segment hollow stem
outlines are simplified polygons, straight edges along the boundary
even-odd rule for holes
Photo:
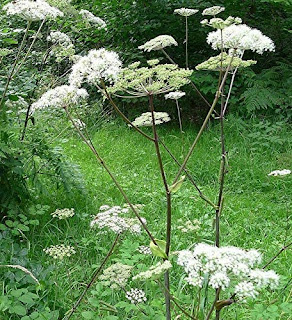
[[[171,194],[169,190],[165,173],[161,156],[158,137],[156,129],[154,110],[153,97],[152,95],[149,95],[149,105],[152,118],[152,126],[154,141],[160,172],[165,190],[167,205],[167,210],[166,233],[166,246],[165,253],[168,258],[170,248],[171,236]],[[171,320],[171,312],[170,297],[166,292],[165,296],[166,310],[166,320]],[[170,286],[169,281],[169,272],[167,271],[164,275],[164,279],[165,287],[169,290]]]
[[[188,70],[188,18],[186,15],[185,19],[186,27],[186,40],[185,38],[186,46],[186,67]]]

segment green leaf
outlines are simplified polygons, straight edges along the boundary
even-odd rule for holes
[[[4,42],[8,44],[18,44],[18,41],[16,39],[10,38],[6,38],[2,40]]]
[[[21,316],[25,316],[27,312],[26,308],[24,306],[20,305],[16,305],[12,307],[10,307],[9,311],[10,313],[14,313]]]
[[[90,311],[85,311],[81,313],[82,317],[85,319],[93,319],[94,315],[94,312]]]
[[[176,192],[180,189],[182,185],[184,180],[185,180],[185,176],[182,176],[180,180],[179,180],[175,183],[173,185],[169,186],[169,190],[171,193],[175,193]]]
[[[155,239],[156,244],[154,244],[151,240],[150,245],[151,252],[152,252],[154,256],[161,257],[165,259],[167,259],[167,256],[165,252],[166,246],[166,242],[163,240],[161,240]]]

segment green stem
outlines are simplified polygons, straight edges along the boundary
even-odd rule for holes
[[[186,40],[185,38],[186,44],[186,67],[188,70],[188,19],[186,15],[185,19],[186,18],[185,20],[186,24]]]

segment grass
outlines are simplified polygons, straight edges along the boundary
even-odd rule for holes
[[[62,142],[66,155],[75,163],[80,165],[86,184],[87,193],[83,195],[76,192],[69,196],[60,189],[50,186],[51,193],[38,201],[51,207],[47,214],[42,217],[40,226],[34,228],[27,236],[27,242],[20,246],[28,249],[26,263],[43,281],[39,304],[52,310],[59,309],[61,314],[70,309],[114,239],[114,235],[101,235],[88,227],[92,215],[96,214],[101,204],[122,205],[124,201],[107,174],[96,161],[88,147],[74,135]],[[228,174],[226,179],[224,209],[221,220],[221,244],[261,250],[266,263],[291,238],[289,220],[291,210],[292,176],[279,178],[266,176],[272,170],[292,167],[291,146],[291,138],[289,128],[283,125],[282,129],[276,133],[278,139],[276,141],[265,130],[259,141],[256,122],[245,123],[231,116],[226,123],[226,141],[228,153]],[[94,144],[123,187],[132,202],[146,204],[142,214],[147,219],[149,228],[156,238],[161,239],[165,238],[165,198],[163,186],[160,178],[154,145],[124,125],[109,123],[92,133]],[[191,184],[186,180],[181,188],[173,197],[173,218],[172,251],[185,249],[197,242],[214,243],[214,231],[213,227],[214,211],[200,198]],[[81,312],[90,311],[95,313],[95,319],[163,319],[159,310],[163,310],[163,296],[157,285],[152,283],[136,284],[146,291],[151,316],[146,317],[119,304],[115,307],[119,312],[101,311],[99,300],[103,300],[114,306],[120,301],[125,301],[124,292],[115,292],[97,284],[84,301],[74,319],[82,319]],[[220,161],[219,126],[213,123],[203,135],[188,165],[189,170],[205,195],[215,203],[218,190],[218,176]],[[291,252],[287,249],[270,267],[283,276],[279,290],[261,294],[258,302],[250,302],[246,304],[235,304],[223,310],[222,319],[270,319],[251,316],[258,305],[279,305],[291,298],[287,284],[291,275]],[[123,238],[111,261],[119,261],[135,266],[134,274],[153,263],[153,258],[139,255],[136,250],[139,245],[148,245],[149,241],[145,233],[138,237],[131,236]],[[196,135],[197,129],[190,125],[182,137],[177,128],[167,126],[159,128],[159,135],[180,161]],[[197,291],[184,284],[182,269],[175,266],[171,274],[171,292],[182,300],[186,307],[192,304],[190,297],[195,296]],[[54,263],[41,251],[48,245],[63,243],[74,245],[77,250],[76,254],[62,263]],[[195,219],[201,221],[201,229],[195,234],[183,234],[177,229],[178,219]],[[76,216],[67,221],[50,220],[49,214],[56,208],[75,207]],[[168,181],[172,182],[178,169],[166,152],[161,150]],[[288,314],[279,312],[277,319],[292,319]],[[3,320],[14,319],[0,314]],[[228,294],[223,294],[221,298],[228,298]],[[11,253],[10,262],[14,261]],[[91,315],[83,313],[84,317]]]

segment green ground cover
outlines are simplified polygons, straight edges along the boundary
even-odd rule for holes
[[[70,308],[90,278],[92,273],[108,250],[115,236],[108,234],[98,234],[96,230],[91,230],[89,224],[101,205],[122,205],[124,201],[105,171],[101,168],[85,144],[74,134],[59,140],[67,156],[75,163],[79,164],[86,182],[86,195],[77,194],[69,197],[54,186],[49,187],[50,193],[38,200],[40,204],[49,206],[41,217],[40,225],[32,228],[20,245],[5,238],[5,244],[13,249],[6,261],[23,263],[41,279],[41,285],[35,302],[23,305],[32,312],[37,304],[60,312],[60,317]],[[291,210],[292,176],[278,177],[267,177],[269,172],[276,169],[291,168],[291,135],[288,126],[282,123],[275,134],[270,135],[268,130],[276,125],[267,125],[263,131],[255,120],[246,122],[230,117],[226,123],[226,143],[228,151],[228,171],[225,188],[225,205],[221,220],[221,244],[258,249],[264,256],[264,264],[285,244],[292,240],[288,221]],[[94,144],[125,190],[132,202],[146,205],[141,214],[147,219],[149,229],[159,239],[165,238],[165,196],[160,177],[153,144],[122,124],[109,122],[92,134]],[[131,286],[144,289],[148,299],[145,316],[126,300],[124,291],[114,291],[97,283],[85,299],[74,319],[163,319],[163,296],[156,283],[130,283]],[[181,188],[173,197],[173,220],[172,251],[185,249],[198,242],[213,243],[215,233],[213,229],[214,215],[212,208],[201,200],[193,186],[186,180]],[[289,315],[289,279],[291,275],[291,254],[289,250],[284,252],[270,265],[281,277],[281,284],[278,290],[261,294],[259,300],[240,305],[235,304],[223,311],[222,319],[292,319]],[[205,195],[215,202],[218,189],[218,174],[220,162],[219,125],[211,124],[200,141],[188,165],[189,170]],[[113,261],[135,266],[134,274],[152,265],[155,258],[138,254],[137,249],[139,245],[150,245],[145,231],[139,237],[128,234],[124,236],[107,266]],[[197,133],[197,129],[190,125],[182,136],[178,129],[167,125],[158,128],[160,137],[180,161]],[[173,289],[172,294],[180,299],[181,303],[187,307],[192,305],[191,296],[196,297],[196,291],[183,281],[183,270],[175,265],[170,274]],[[76,254],[57,264],[41,250],[47,246],[63,243],[75,246]],[[75,208],[76,216],[65,221],[52,219],[50,215],[56,208]],[[178,219],[187,220],[198,219],[202,225],[195,233],[182,233],[177,227],[182,224]],[[168,179],[172,181],[178,168],[163,149],[162,154]],[[15,274],[15,288],[20,289],[25,277],[20,271]],[[0,319],[31,319],[11,316],[4,312]],[[104,309],[99,300],[107,301],[112,307]],[[266,308],[270,308],[267,317],[265,315]],[[228,299],[228,292],[221,296]],[[209,304],[213,299],[211,290]]]

